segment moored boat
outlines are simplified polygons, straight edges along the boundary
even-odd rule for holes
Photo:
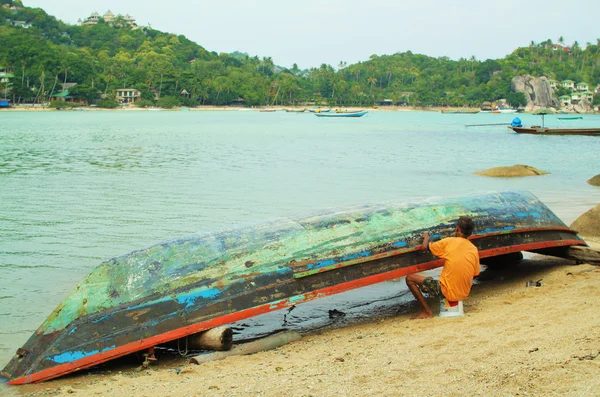
[[[459,109],[454,110],[448,109],[441,109],[441,113],[448,114],[476,114],[480,112],[479,110],[475,110]]]
[[[316,113],[314,114],[318,117],[361,117],[368,113],[368,111],[360,111],[358,112],[336,113],[338,112],[331,113]]]
[[[516,109],[502,108],[493,108],[490,113],[503,114],[510,114],[517,113],[518,110]]]
[[[102,263],[75,288],[72,292],[49,316],[0,373],[13,385],[44,381],[212,328],[322,297],[396,278],[412,273],[442,266],[443,261],[420,249],[422,232],[427,232],[435,238],[453,235],[458,217],[469,214],[474,220],[477,228],[471,240],[478,248],[482,259],[527,250],[564,257],[569,246],[586,246],[585,242],[532,194],[525,192],[505,192],[414,203],[395,203],[348,208],[335,212],[275,221],[259,225],[172,241],[129,253]]]
[[[600,128],[553,128],[538,126],[525,127],[509,126],[508,128],[512,130],[517,133],[524,134],[551,135],[577,135],[600,136]]]

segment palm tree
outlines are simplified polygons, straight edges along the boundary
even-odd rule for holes
[[[371,96],[372,94],[374,84],[378,83],[377,82],[377,79],[374,77],[369,77],[367,80],[367,81],[371,86]]]

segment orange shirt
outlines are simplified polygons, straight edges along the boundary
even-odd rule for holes
[[[433,255],[445,259],[445,261],[440,278],[441,289],[444,296],[451,301],[459,301],[464,299],[469,295],[473,278],[480,274],[480,265],[478,251],[476,247],[467,239],[460,237],[445,238],[437,242],[430,243],[429,248]]]

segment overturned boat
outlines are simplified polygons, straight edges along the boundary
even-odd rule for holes
[[[568,258],[568,248],[587,244],[532,194],[525,192],[504,192],[449,199],[432,200],[414,204],[395,204],[353,207],[340,211],[296,219],[282,219],[265,224],[168,242],[111,259],[101,264],[76,287],[42,324],[0,373],[11,385],[44,381],[209,329],[311,300],[442,266],[443,261],[420,249],[422,232],[428,232],[434,239],[453,235],[458,217],[465,215],[473,217],[476,228],[471,240],[478,248],[482,259],[527,250]]]

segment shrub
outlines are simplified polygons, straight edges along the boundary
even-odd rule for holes
[[[120,106],[119,105],[119,104],[113,100],[107,99],[105,99],[98,102],[97,106],[101,108],[114,109]]]

